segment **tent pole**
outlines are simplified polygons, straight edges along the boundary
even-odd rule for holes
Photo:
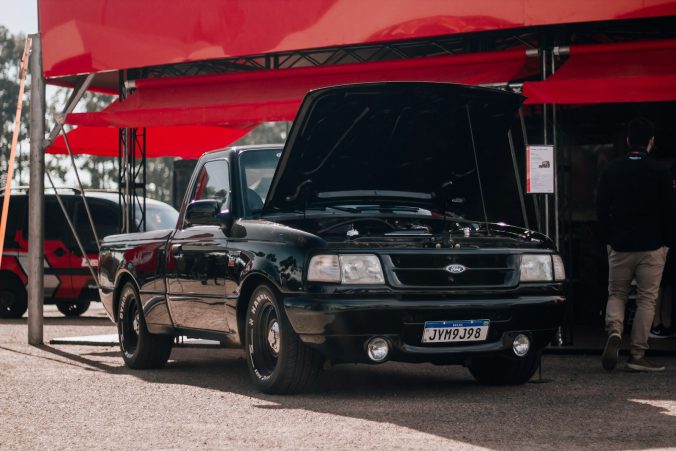
[[[550,236],[550,225],[549,202],[549,194],[544,193],[544,231],[545,235]],[[543,128],[543,144],[547,146],[548,140],[547,113],[547,104],[542,104]],[[542,79],[546,81],[547,75],[547,57],[548,53],[543,47],[542,52]]]
[[[41,37],[39,33],[31,36],[32,40],[32,50],[30,60],[31,83],[30,88],[30,179],[29,186],[28,275],[28,344],[33,345],[42,345],[43,341],[44,257],[44,186],[45,164],[44,150],[45,146],[45,87],[42,68]]]
[[[552,143],[554,147],[554,186],[554,235],[556,248],[560,253],[559,222],[559,200],[558,177],[558,161],[557,136],[556,105],[552,103]],[[555,52],[551,52],[551,73],[553,76],[557,69],[555,68],[556,57]]]

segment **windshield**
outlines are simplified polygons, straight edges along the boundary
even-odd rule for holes
[[[241,179],[245,194],[245,207],[246,213],[250,214],[259,212],[262,208],[268,194],[273,176],[278,164],[281,153],[280,149],[259,149],[243,152],[240,157]]]
[[[164,229],[172,229],[176,226],[179,214],[175,209],[168,205],[154,205],[146,204],[146,231],[152,231]],[[140,209],[138,207],[136,212],[137,218],[141,215]]]

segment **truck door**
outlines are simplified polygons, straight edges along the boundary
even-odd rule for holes
[[[178,327],[227,332],[225,280],[228,262],[227,239],[221,227],[214,225],[195,225],[191,226],[183,221],[168,244],[167,257],[167,296],[169,308],[174,322]],[[225,160],[213,160],[205,163],[200,169],[198,175],[191,188],[189,203],[197,200],[214,199],[219,201],[224,208],[229,204],[230,182],[229,163]]]

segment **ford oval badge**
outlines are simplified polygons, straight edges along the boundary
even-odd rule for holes
[[[447,271],[453,274],[459,274],[465,272],[467,268],[464,266],[460,264],[451,264],[445,268]]]

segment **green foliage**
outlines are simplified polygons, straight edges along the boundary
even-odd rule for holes
[[[20,65],[25,39],[24,35],[12,35],[5,26],[0,25],[0,173],[4,177],[7,167],[10,151],[19,91],[19,79]],[[19,137],[20,142],[28,138],[28,104],[24,98]],[[27,158],[20,158],[17,167],[19,171]],[[26,84],[26,93],[29,89],[28,83]]]
[[[246,135],[241,138],[232,145],[273,144],[280,144],[285,142],[291,123],[289,122],[266,122],[259,125]]]
[[[116,157],[106,157],[83,155],[75,156],[75,162],[85,188],[117,190],[118,171],[116,165]],[[66,155],[47,155],[46,160],[47,168],[57,184],[74,186],[75,173],[74,174],[70,157]],[[46,120],[48,129],[52,128],[56,122],[56,115],[62,113],[72,89],[62,88],[56,88],[47,103]],[[113,101],[114,97],[109,95],[87,92],[77,105],[76,111],[100,111]]]

